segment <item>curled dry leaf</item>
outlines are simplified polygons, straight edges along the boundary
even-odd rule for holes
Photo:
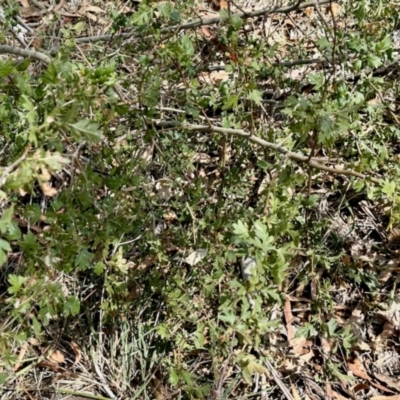
[[[63,363],[65,362],[65,358],[63,353],[60,350],[56,350],[52,352],[47,358],[50,362],[56,363],[58,364]]]

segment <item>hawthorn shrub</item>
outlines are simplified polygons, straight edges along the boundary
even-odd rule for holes
[[[182,398],[224,398],[252,392],[254,374],[266,372],[266,359],[286,360],[286,353],[274,346],[271,337],[281,336],[286,323],[282,311],[286,296],[301,286],[311,302],[312,316],[299,322],[298,334],[310,338],[323,337],[335,341],[334,354],[348,355],[357,340],[352,332],[332,320],[335,300],[331,289],[344,281],[373,298],[378,288],[379,269],[346,268],[344,254],[354,254],[332,224],[337,208],[352,216],[357,205],[348,194],[371,202],[383,234],[399,222],[398,99],[396,44],[392,41],[398,18],[395,6],[388,1],[366,1],[312,4],[293,2],[256,13],[229,1],[212,15],[203,15],[194,1],[160,2],[146,1],[133,5],[130,13],[109,10],[110,36],[90,38],[84,21],[52,21],[63,39],[48,64],[30,59],[18,63],[11,55],[0,59],[1,170],[0,187],[2,215],[0,220],[1,308],[1,380],[5,386],[32,371],[16,372],[19,348],[32,338],[40,342],[55,341],[57,336],[78,341],[89,365],[101,353],[109,362],[103,365],[106,378],[119,398],[153,398],[161,387]],[[335,356],[318,375],[340,378],[345,372]],[[44,34],[43,53],[48,55],[52,40]],[[247,276],[243,272],[243,260],[249,260],[253,268]],[[14,14],[9,11],[5,20],[11,22]]]

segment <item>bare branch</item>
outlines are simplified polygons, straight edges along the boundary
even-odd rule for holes
[[[149,122],[160,128],[173,128],[179,127],[185,130],[218,133],[246,137],[248,140],[265,148],[269,148],[278,152],[291,160],[303,163],[307,163],[310,167],[336,175],[341,175],[352,176],[375,183],[379,183],[379,180],[364,174],[351,170],[333,168],[322,164],[323,160],[321,161],[317,158],[310,158],[302,154],[293,152],[277,144],[266,141],[241,129],[237,129],[225,128],[213,126],[182,123],[172,121],[156,120],[149,120]]]
[[[46,63],[44,64],[48,64],[51,62],[51,58],[46,55],[43,53],[37,52],[33,50],[23,49],[11,46],[5,45],[1,45],[0,48],[0,53],[5,54],[11,54],[28,58],[34,59]]]
[[[302,3],[298,2],[294,5],[290,6],[273,8],[270,7],[248,12],[241,12],[231,15],[234,16],[239,17],[244,19],[265,16],[275,13],[288,13],[294,10],[299,10],[311,7],[316,7],[321,5],[330,3],[331,0],[320,0],[316,2]],[[191,21],[178,25],[167,27],[161,30],[162,33],[196,28],[203,26],[211,25],[220,23],[222,19],[221,15],[216,17],[206,18],[202,19],[202,18]],[[108,41],[117,38],[129,38],[134,35],[135,31],[118,35],[104,35],[89,37],[76,38],[75,43],[92,43],[100,41]]]

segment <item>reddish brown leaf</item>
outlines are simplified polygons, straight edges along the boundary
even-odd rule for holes
[[[356,358],[352,360],[348,360],[347,365],[351,372],[352,371],[354,375],[363,379],[370,380],[370,378],[367,373],[364,366],[359,358]]]

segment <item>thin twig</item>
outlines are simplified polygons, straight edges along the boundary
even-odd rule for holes
[[[266,364],[274,379],[277,384],[285,396],[288,400],[294,400],[294,399],[287,387],[284,384],[280,378],[276,370],[268,360],[265,360],[265,364]]]
[[[250,141],[263,147],[275,150],[291,160],[303,163],[307,163],[310,167],[333,174],[340,175],[352,176],[378,184],[380,181],[377,179],[361,173],[351,170],[332,168],[321,164],[318,158],[311,158],[300,153],[293,152],[275,143],[272,143],[249,133],[241,129],[235,129],[204,125],[200,125],[152,119],[148,119],[149,123],[161,128],[180,128],[192,131],[197,131],[214,133],[227,134],[237,136],[245,137]]]
[[[44,54],[33,50],[23,49],[16,47],[5,45],[1,45],[0,48],[0,53],[3,54],[11,54],[24,57],[33,59],[44,62],[46,64],[52,63],[51,62],[51,58]]]

